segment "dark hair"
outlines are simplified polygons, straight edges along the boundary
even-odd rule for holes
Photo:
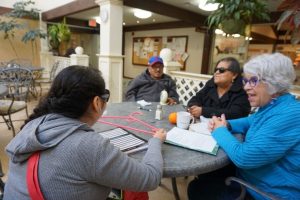
[[[33,112],[25,122],[23,126],[32,120],[46,114],[53,113],[57,113],[67,117],[77,119],[83,115],[87,109],[90,103],[95,96],[100,96],[105,94],[105,83],[101,75],[100,71],[91,67],[87,67],[74,65],[75,66],[70,66],[64,69],[59,73],[58,73],[53,82],[49,91],[45,97],[41,99],[39,103]]]
[[[239,74],[238,75],[239,77],[242,73],[242,70],[241,70],[239,62],[237,61],[238,60],[232,57],[226,57],[221,59],[216,63],[216,66],[221,62],[223,61],[231,63],[230,64],[228,68],[228,70],[229,68],[231,72]]]

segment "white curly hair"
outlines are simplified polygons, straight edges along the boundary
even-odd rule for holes
[[[293,64],[290,58],[280,53],[275,53],[273,54],[263,54],[255,57],[249,60],[243,67],[244,73],[248,74],[252,74],[258,76],[260,80],[263,80],[268,86],[268,92],[271,96],[276,93],[280,94],[285,93],[291,88],[296,77],[294,69]]]

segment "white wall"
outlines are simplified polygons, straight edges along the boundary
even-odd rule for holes
[[[195,32],[195,28],[180,28],[176,29],[169,29],[159,30],[147,31],[125,32],[125,48],[124,71],[124,76],[126,77],[133,78],[140,74],[140,73],[146,69],[146,66],[140,65],[132,65],[132,57],[133,37],[153,37],[158,36],[156,37],[177,36],[183,36],[187,35],[188,39],[187,52],[189,56],[186,62],[186,71],[194,73],[200,73],[201,71],[202,58],[204,45],[204,33]]]

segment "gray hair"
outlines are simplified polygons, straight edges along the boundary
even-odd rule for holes
[[[277,93],[281,94],[287,92],[291,88],[293,83],[296,77],[294,69],[293,64],[290,58],[280,53],[276,53],[272,54],[263,54],[253,58],[247,62],[244,66],[244,73],[252,74],[257,76],[265,82],[268,86],[268,91],[270,95]]]

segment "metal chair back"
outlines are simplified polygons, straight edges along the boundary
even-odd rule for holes
[[[13,67],[11,68],[6,68],[2,70],[1,69],[0,77],[1,83],[7,86],[8,90],[8,97],[18,100],[20,100],[27,101],[28,97],[29,90],[33,80],[32,72],[28,69],[20,67]]]

